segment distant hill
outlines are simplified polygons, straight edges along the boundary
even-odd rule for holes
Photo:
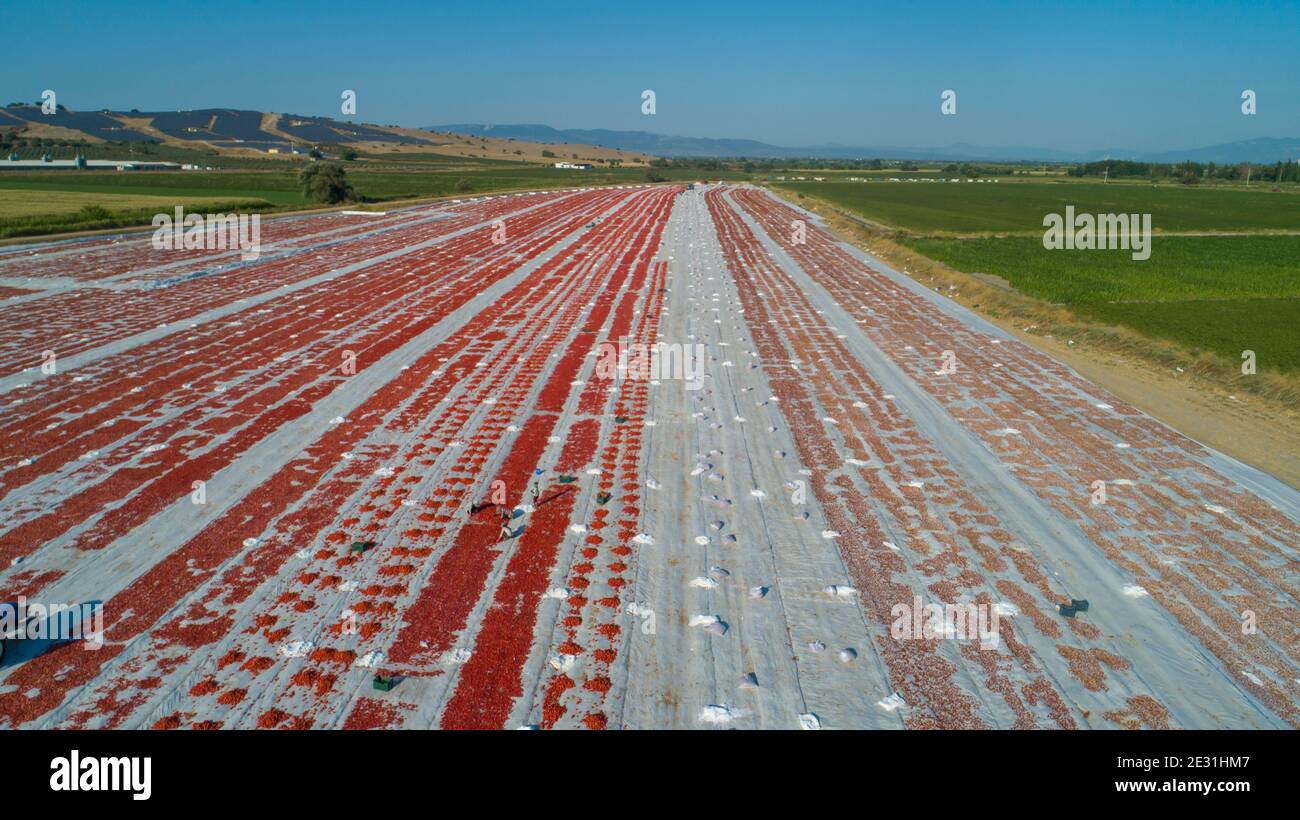
[[[37,129],[50,128],[81,132],[91,139],[125,141],[149,141],[206,142],[219,147],[237,145],[247,147],[282,146],[288,142],[313,143],[393,142],[411,144],[434,141],[431,137],[403,134],[393,129],[309,116],[272,114],[250,110],[228,109],[207,109],[157,112],[121,111],[74,112],[62,108],[47,116],[36,105],[10,105],[0,110],[0,125],[22,125]]]
[[[658,156],[763,157],[808,156],[793,149],[786,149],[751,140],[697,138],[669,136],[643,131],[621,131],[602,129],[569,129],[561,130],[540,124],[498,125],[457,124],[429,127],[424,130],[464,134],[474,136],[525,140],[547,144],[580,143],[641,152]]]
[[[1271,163],[1281,160],[1300,161],[1300,138],[1260,138],[1191,149],[1160,152],[1134,152],[1112,151],[1099,158],[1132,159],[1140,161],[1165,163],[1188,161],[1228,164],[1236,162]]]
[[[463,123],[418,129],[342,121],[333,118],[226,108],[152,112],[104,110],[80,113],[63,109],[46,116],[36,104],[12,104],[0,109],[0,128],[21,128],[30,136],[89,141],[155,141],[178,146],[210,148],[224,154],[285,154],[291,145],[346,145],[374,153],[435,153],[474,158],[490,158],[540,162],[558,159],[638,165],[655,156],[667,157],[872,159],[1006,162],[1020,160],[1054,162],[1094,161],[1106,158],[1165,163],[1189,160],[1225,164],[1236,162],[1272,163],[1282,159],[1300,160],[1300,138],[1261,138],[1204,147],[1155,152],[1140,152],[1121,148],[1083,152],[1016,146],[980,146],[961,143],[943,147],[855,146],[828,144],[800,147],[777,146],[754,140],[671,136],[650,132],[601,129],[557,129],[541,124],[484,125]]]
[[[1188,161],[1225,163],[1240,162],[1270,163],[1285,159],[1300,160],[1300,138],[1264,138],[1204,147],[1158,152],[1143,152],[1121,149],[1074,152],[1034,147],[985,147],[961,143],[943,147],[920,148],[895,146],[858,147],[830,144],[801,147],[784,147],[746,139],[721,139],[670,136],[642,131],[622,131],[602,129],[558,129],[538,124],[489,125],[461,123],[431,127],[425,130],[546,143],[577,142],[668,157],[871,159],[978,161],[1001,162],[1022,160],[1054,162],[1092,161],[1109,158],[1162,163]]]
[[[348,145],[362,151],[392,153],[427,152],[477,158],[490,158],[537,162],[547,159],[540,144],[495,139],[487,140],[389,125],[385,126],[338,120],[333,118],[225,108],[154,112],[101,110],[93,112],[77,112],[61,108],[46,116],[37,104],[12,104],[0,109],[0,128],[19,128],[31,137],[99,141],[158,142],[175,146],[209,148],[228,154],[268,153],[287,154],[292,145]],[[567,146],[566,157],[577,154],[584,160],[641,165],[648,158],[622,149],[597,149],[588,145]]]

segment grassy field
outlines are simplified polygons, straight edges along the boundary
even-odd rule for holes
[[[1200,370],[1228,378],[1239,371],[1242,350],[1254,350],[1260,371],[1282,379],[1268,381],[1270,395],[1296,395],[1300,381],[1300,236],[1277,232],[1300,231],[1300,186],[1285,184],[1275,193],[1269,186],[1152,184],[1132,182],[1103,184],[1067,178],[1049,179],[1003,178],[997,183],[822,182],[773,183],[773,188],[806,204],[823,203],[884,227],[872,234],[956,271],[976,275],[982,285],[1015,298],[983,297],[1000,316],[1035,316],[1039,322],[1063,308],[1072,319],[1050,319],[1060,333],[1083,334],[1126,351],[1168,363],[1168,349],[1180,350]],[[1081,213],[1151,213],[1154,231],[1150,259],[1136,262],[1128,251],[1046,250],[1042,245],[1044,215],[1063,212],[1068,204]],[[1161,231],[1228,235],[1160,236]],[[1028,307],[1030,303],[1050,308],[1047,312]]]
[[[0,213],[0,238],[91,228],[92,221],[99,227],[116,227],[147,223],[156,210],[168,210],[175,205],[225,200],[256,203],[255,210],[279,210],[312,207],[298,186],[296,169],[259,171],[245,169],[212,171],[82,172],[5,173],[0,176],[0,200],[26,202],[30,206],[16,213]],[[445,164],[421,165],[422,153],[408,164],[385,163],[377,168],[367,163],[344,163],[348,180],[359,194],[372,201],[489,193],[496,191],[645,183],[645,168],[570,170],[512,162],[455,158]],[[79,225],[74,216],[83,205],[101,205],[114,213],[111,225],[98,218]],[[668,169],[656,172],[666,178],[683,181],[699,179],[702,172]],[[749,178],[744,173],[722,173],[728,178]],[[121,205],[107,204],[106,197],[121,198]],[[140,204],[140,197],[150,198],[147,206]],[[470,191],[462,191],[462,183],[468,184]],[[716,179],[720,172],[708,172]]]
[[[1248,191],[1234,188],[1186,186],[1173,184],[1155,185],[1128,182],[1107,184],[1068,181],[1034,182],[1003,178],[998,182],[971,183],[883,182],[813,182],[775,183],[776,188],[818,198],[884,225],[916,233],[956,234],[1015,232],[1042,234],[1045,214],[1062,213],[1067,205],[1073,205],[1077,213],[1151,213],[1153,231],[1201,231],[1300,230],[1300,193],[1293,184],[1274,194],[1265,185]]]
[[[259,212],[272,210],[275,206],[265,200],[203,195],[194,197],[158,196],[129,193],[120,194],[51,191],[10,190],[0,188],[0,238],[39,236],[52,233],[119,228],[149,224],[158,212],[171,212],[178,204],[193,212]]]
[[[181,206],[188,210],[262,212],[307,205],[299,190],[282,188],[288,175],[254,172],[68,172],[0,176],[0,239],[35,236],[63,232],[129,227],[149,224],[155,214]],[[265,182],[277,184],[279,191],[269,187]]]
[[[1212,351],[1236,363],[1244,350],[1254,350],[1260,372],[1300,374],[1300,299],[1294,298],[1280,299],[1250,299],[1194,300],[1158,303],[1123,302],[1089,305],[1086,312],[1106,323],[1129,327],[1152,336],[1176,342],[1196,352]]]
[[[169,172],[132,172],[63,171],[37,174],[20,174],[8,172],[0,177],[0,191],[20,191],[152,196],[176,199],[177,204],[197,197],[218,198],[260,199],[278,205],[303,205],[306,201],[297,185],[295,173],[271,171]]]
[[[0,175],[0,190],[56,191],[113,194],[131,193],[162,196],[187,196],[206,195],[264,199],[275,204],[306,205],[294,171],[283,171],[145,172],[59,172]],[[467,180],[477,194],[515,188],[547,188],[618,184],[637,184],[646,182],[645,170],[636,168],[577,171],[516,164],[490,165],[473,169],[457,168],[449,171],[413,169],[369,170],[363,165],[345,164],[348,180],[360,194],[377,201],[424,196],[452,195],[461,180]],[[701,172],[668,170],[661,173],[665,178],[686,180],[699,179]],[[732,173],[732,178],[745,176]]]
[[[155,212],[172,208],[177,204],[175,197],[117,193],[94,194],[78,192],[48,191],[25,191],[0,188],[0,221],[29,216],[59,216],[73,214],[88,206],[97,206],[111,211],[116,210],[148,209]],[[207,198],[200,202],[182,203],[188,207],[221,207],[245,201],[237,198]]]
[[[1279,371],[1300,372],[1300,236],[1154,237],[1150,259],[1136,262],[1127,252],[1046,250],[1037,238],[1019,237],[964,239],[924,238],[903,239],[905,246],[963,272],[997,275],[1021,293],[1068,307],[1083,316],[1179,343],[1194,351],[1207,350],[1235,360],[1247,348]]]

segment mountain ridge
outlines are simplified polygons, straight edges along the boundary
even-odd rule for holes
[[[520,158],[533,162],[546,161],[541,144],[491,139],[488,146],[469,136],[321,116],[232,108],[209,108],[168,111],[72,110],[62,106],[46,115],[38,104],[12,103],[0,109],[0,129],[14,129],[36,138],[142,143],[153,142],[188,147],[204,147],[225,154],[291,155],[294,146],[347,145],[383,153],[427,151],[458,156],[504,159]],[[572,146],[569,151],[588,161],[637,165],[649,159],[616,149],[597,149],[584,144]]]
[[[778,146],[755,140],[741,139],[673,136],[644,131],[623,131],[608,129],[558,129],[542,124],[509,124],[501,125],[459,123],[425,127],[420,130],[547,143],[577,142],[670,157],[764,158],[869,159],[873,158],[902,160],[1085,162],[1112,159],[1164,163],[1187,161],[1225,163],[1242,162],[1269,163],[1300,158],[1300,138],[1257,138],[1194,148],[1159,151],[1141,151],[1117,148],[1089,151],[1065,151],[1027,146],[979,146],[966,143],[924,148],[893,146],[859,147],[831,143],[801,147]]]

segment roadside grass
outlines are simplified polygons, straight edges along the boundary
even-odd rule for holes
[[[1153,231],[1300,231],[1300,189],[1290,183],[1274,194],[1265,185],[1252,190],[1163,184],[1051,182],[1015,182],[1004,179],[999,182],[915,182],[822,182],[772,183],[778,189],[817,198],[905,232],[944,235],[1030,232],[1042,236],[1044,215],[1063,212],[1071,204],[1077,213],[1151,213]]]

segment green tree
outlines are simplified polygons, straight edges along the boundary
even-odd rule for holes
[[[339,165],[331,163],[313,163],[302,170],[298,176],[298,182],[302,187],[304,195],[310,200],[330,204],[356,199],[355,192],[347,181],[345,172]]]

